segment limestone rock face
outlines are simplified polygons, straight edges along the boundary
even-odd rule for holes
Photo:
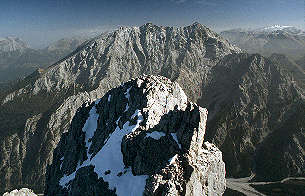
[[[222,195],[225,190],[225,166],[222,160],[222,154],[214,145],[204,141],[207,117],[207,110],[187,100],[187,97],[180,86],[166,78],[158,76],[141,76],[107,92],[102,98],[90,104],[85,104],[76,112],[68,132],[64,134],[54,152],[53,162],[48,169],[45,195],[77,195],[86,193],[86,195],[194,195]]]
[[[227,176],[236,177],[244,177],[256,174],[255,179],[262,181],[274,181],[293,176],[305,177],[305,125],[304,116],[305,100],[302,91],[292,77],[271,60],[260,55],[239,54],[233,56],[229,55],[211,70],[211,80],[205,89],[204,97],[199,101],[199,105],[206,105],[209,112],[209,119],[207,125],[209,131],[206,133],[206,140],[215,144],[223,153],[227,171]]]

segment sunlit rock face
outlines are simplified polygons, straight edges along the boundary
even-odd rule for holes
[[[37,196],[33,191],[27,188],[23,188],[19,190],[12,190],[14,191],[4,193],[3,196]]]
[[[64,134],[54,152],[53,162],[48,170],[45,195],[127,195],[222,195],[225,189],[225,166],[222,160],[222,154],[214,145],[204,141],[207,117],[208,111],[189,101],[180,86],[166,78],[158,76],[144,76],[132,80],[117,88],[112,89],[101,98],[90,104],[84,104],[77,112],[72,121],[69,131]]]

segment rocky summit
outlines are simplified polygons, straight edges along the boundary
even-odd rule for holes
[[[204,141],[207,117],[208,111],[189,101],[181,87],[175,82],[171,82],[168,78],[157,76],[144,76],[131,80],[120,86],[109,91],[101,98],[90,104],[86,103],[79,108],[74,116],[68,132],[64,133],[54,153],[52,164],[48,167],[45,195],[169,195],[222,195],[225,190],[225,166],[222,160],[222,153],[212,144]]]

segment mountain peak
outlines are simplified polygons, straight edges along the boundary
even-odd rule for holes
[[[293,26],[285,25],[272,25],[274,26],[270,26],[257,29],[253,30],[253,32],[258,33],[275,33],[282,32],[287,33],[291,35],[305,35],[305,31],[302,30]]]
[[[149,22],[143,25],[144,26],[155,26],[153,23]]]
[[[19,51],[17,50],[21,51],[27,48],[28,48],[27,44],[19,38],[18,37],[8,36],[9,37],[1,38],[0,39],[0,52],[6,52]]]
[[[120,196],[127,195],[166,195],[170,193],[176,195],[193,195],[195,186],[201,187],[194,195],[221,195],[225,189],[225,169],[221,153],[214,145],[204,141],[204,137],[207,118],[207,110],[187,101],[186,95],[178,84],[164,77],[148,75],[133,79],[117,88],[112,89],[100,99],[87,106],[83,106],[74,117],[70,131],[61,140],[55,152],[47,182],[47,195],[57,195],[62,192],[66,195],[80,191],[84,195],[116,195]],[[200,176],[200,180],[186,177],[189,171],[195,176]],[[72,135],[82,136],[74,139]],[[93,178],[87,176],[98,176]],[[112,108],[116,108],[115,112]],[[76,149],[84,149],[80,151]]]
[[[42,89],[48,90],[64,88],[68,88],[74,82],[79,82],[83,80],[87,81],[88,85],[92,85],[97,82],[98,78],[97,76],[101,77],[101,64],[105,70],[111,61],[111,66],[115,64],[117,67],[124,66],[120,69],[126,69],[126,65],[122,65],[114,59],[133,59],[140,71],[149,69],[151,74],[159,74],[171,62],[165,60],[170,59],[175,61],[179,58],[189,58],[185,55],[191,50],[196,53],[201,54],[194,66],[199,67],[203,64],[209,64],[214,63],[224,56],[228,54],[241,52],[241,50],[227,42],[227,41],[208,29],[201,29],[203,26],[198,23],[194,24],[196,28],[201,28],[194,30],[191,26],[180,28],[173,28],[161,27],[148,23],[139,28],[137,27],[124,27],[111,33],[105,34],[97,38],[92,40],[78,49],[78,51],[69,56],[61,62],[55,64],[46,71],[45,78],[38,79],[31,91],[35,94]],[[73,61],[77,64],[81,63],[84,59],[86,55],[90,55],[91,61],[84,61],[89,72],[84,75],[80,75],[81,67],[73,68],[76,64],[70,62]],[[189,43],[194,43],[194,48],[189,48]],[[165,73],[173,75],[168,78],[173,78],[175,73]],[[71,74],[70,69],[77,72]],[[73,66],[67,70],[67,65]],[[101,61],[100,57],[106,58]],[[45,84],[44,80],[50,81]],[[83,78],[80,80],[76,78],[81,77]],[[62,77],[69,77],[69,79]]]
[[[151,29],[158,28],[162,28],[160,25],[160,27],[157,25],[154,24],[150,22],[148,23],[147,23],[139,27],[141,29]]]
[[[198,27],[196,28],[200,27],[204,26],[200,23],[196,21],[197,22],[195,22],[191,25],[189,26]]]

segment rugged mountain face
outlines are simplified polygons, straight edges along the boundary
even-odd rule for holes
[[[7,190],[19,186],[31,188],[38,192],[43,190],[47,163],[51,163],[53,159],[53,151],[60,139],[61,134],[68,130],[70,122],[76,111],[84,102],[100,98],[110,89],[117,86],[133,77],[137,77],[144,74],[156,74],[165,76],[170,79],[179,83],[191,100],[197,100],[201,95],[201,87],[207,79],[209,71],[226,55],[242,51],[233,46],[205,26],[196,23],[190,26],[178,28],[156,26],[152,24],[147,24],[140,27],[123,27],[113,32],[101,35],[78,49],[64,59],[45,70],[38,71],[11,87],[9,91],[0,97],[1,104],[0,109],[0,190]]]
[[[27,48],[28,48],[27,44],[19,38],[13,37],[7,37],[5,38],[0,38],[0,52],[9,52],[18,51],[22,51]]]
[[[85,40],[80,38],[62,39],[52,44],[44,49],[33,49],[28,47],[24,44],[16,37],[16,41],[10,44],[5,45],[1,47],[1,39],[0,42],[0,82],[5,82],[14,80],[28,75],[34,71],[38,68],[45,68],[50,65],[57,62],[62,58],[69,54],[77,48]],[[20,45],[14,43],[16,42]]]
[[[305,56],[301,57],[300,59],[296,60],[296,63],[302,67],[304,71],[305,69]]]
[[[220,34],[227,39],[232,43],[236,45],[242,49],[250,53],[259,53],[265,56],[269,56],[273,53],[277,53],[284,54],[294,59],[298,59],[302,56],[304,56],[305,46],[305,32],[301,30],[294,27],[284,26],[272,26],[274,27],[269,27],[258,29],[253,30],[249,30],[235,29],[221,32]]]
[[[209,111],[208,131],[206,135],[206,140],[215,143],[223,153],[228,176],[241,177],[249,176],[254,172],[256,175],[256,180],[279,180],[288,176],[305,176],[305,167],[304,162],[305,148],[304,115],[305,101],[300,89],[294,81],[294,78],[272,61],[259,55],[240,54],[236,55],[229,55],[211,69],[211,81],[207,86],[203,96],[199,103],[201,105],[206,105]]]
[[[302,59],[295,61],[294,61],[286,56],[281,54],[272,54],[269,59],[270,59],[280,66],[283,70],[284,71],[288,72],[293,76],[294,80],[293,82],[294,82],[304,90],[305,93],[305,65],[304,67],[302,63]],[[304,60],[303,62],[305,62]]]
[[[130,81],[119,87],[111,90],[100,99],[89,105],[84,105],[77,111],[68,132],[64,134],[54,152],[53,162],[48,171],[45,195],[127,195],[177,195],[222,195],[225,189],[225,169],[220,151],[213,145],[207,142],[203,144],[207,117],[207,110],[187,101],[187,98],[180,86],[163,77],[145,76]]]

